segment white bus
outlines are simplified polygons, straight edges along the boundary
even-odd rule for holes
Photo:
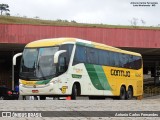
[[[22,55],[20,70],[20,75],[19,83],[20,95],[25,96],[40,96],[40,99],[43,100],[47,97],[71,96],[71,99],[75,100],[77,96],[87,96],[91,99],[103,99],[107,96],[116,96],[122,99],[130,99],[134,96],[142,99],[143,91],[143,71],[142,58],[140,54],[123,50],[117,48],[94,42],[73,38],[55,38],[53,39],[47,39],[35,41],[30,43],[26,45]]]

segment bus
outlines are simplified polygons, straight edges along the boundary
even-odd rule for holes
[[[48,39],[38,40],[30,43],[26,45],[22,54],[19,77],[19,85],[20,95],[25,96],[39,96],[40,100],[44,100],[48,97],[63,97],[70,96],[72,100],[76,100],[78,96],[86,96],[90,99],[105,99],[105,97],[114,97],[122,100],[136,98],[141,99],[143,94],[143,65],[142,58],[141,54],[124,50],[103,44],[80,39],[74,38],[54,38],[52,39]]]

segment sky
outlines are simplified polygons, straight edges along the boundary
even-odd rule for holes
[[[9,6],[11,16],[18,16],[32,18],[38,17],[45,20],[58,20],[56,19],[66,20],[70,21],[73,20],[79,23],[103,24],[116,25],[133,25],[135,20],[136,21],[136,25],[143,26],[160,26],[160,4],[159,0],[0,0],[0,4],[8,4]],[[155,6],[152,6],[151,2],[152,3],[156,3]],[[139,6],[140,5],[151,5],[149,6]],[[134,5],[138,5],[138,6],[134,6]]]

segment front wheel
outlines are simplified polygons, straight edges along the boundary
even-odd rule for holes
[[[125,100],[126,96],[126,91],[124,86],[121,86],[119,99],[121,100]]]
[[[77,87],[74,83],[72,90],[71,98],[72,100],[76,100],[77,94]]]

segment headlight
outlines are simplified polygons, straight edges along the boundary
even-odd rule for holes
[[[55,80],[51,81],[54,83],[52,84],[61,83],[62,83],[62,81],[58,79],[59,80]]]

